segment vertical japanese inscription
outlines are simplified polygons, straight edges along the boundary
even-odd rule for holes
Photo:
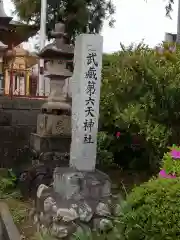
[[[88,53],[86,57],[87,70],[85,73],[85,81],[87,82],[85,90],[85,97],[86,95],[85,102],[85,117],[83,125],[84,131],[84,144],[93,144],[95,140],[93,138],[92,134],[92,130],[95,124],[96,118],[95,111],[94,107],[95,107],[96,84],[97,78],[97,71],[98,63],[96,59],[97,55],[96,51],[90,50],[88,50]]]

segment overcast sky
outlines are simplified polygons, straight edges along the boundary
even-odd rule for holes
[[[169,32],[176,33],[177,25],[177,0],[175,0],[174,9],[172,16],[173,19],[171,20],[165,17],[165,1],[161,0],[113,0],[116,7],[116,13],[115,18],[116,20],[115,27],[111,29],[109,28],[107,23],[104,24],[103,32],[102,33],[104,37],[104,52],[111,52],[119,50],[119,43],[121,42],[126,45],[128,45],[131,43],[138,43],[144,39],[144,42],[151,46],[153,46],[161,42],[164,38],[165,32]],[[12,15],[13,6],[10,0],[4,0],[4,4],[5,10],[8,15]],[[26,43],[24,47],[32,49],[33,47],[33,42],[31,39],[27,45]]]

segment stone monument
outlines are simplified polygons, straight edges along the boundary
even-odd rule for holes
[[[101,78],[102,54],[103,39],[100,35],[82,34],[76,38],[74,61],[74,71],[72,79],[72,137],[70,159],[70,166],[62,168],[58,167],[54,170],[53,182],[52,186],[48,186],[41,184],[37,190],[37,194],[34,218],[40,232],[43,236],[48,235],[50,239],[59,239],[64,238],[68,239],[72,234],[85,232],[89,234],[93,228],[96,231],[104,231],[112,228],[111,215],[111,185],[109,177],[105,174],[95,169],[96,161],[96,149],[99,109],[100,88]]]
[[[64,91],[65,81],[68,77],[69,79],[72,75],[72,71],[71,67],[73,64],[74,47],[67,43],[67,35],[65,32],[65,27],[63,23],[59,23],[55,25],[55,29],[50,35],[56,39],[54,43],[48,45],[40,52],[39,56],[45,59],[47,71],[46,77],[50,78],[50,94],[47,101],[41,108],[41,112],[38,116],[37,123],[37,132],[31,134],[31,148],[35,150],[38,154],[37,155],[41,155],[52,156],[44,153],[49,153],[56,152],[64,154],[70,152],[71,133],[71,102],[68,96],[67,91]]]

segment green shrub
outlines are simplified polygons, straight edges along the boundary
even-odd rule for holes
[[[14,191],[16,188],[16,183],[17,179],[15,175],[12,170],[13,169],[9,169],[7,172],[7,175],[1,175],[0,178],[0,197],[2,198],[6,196],[7,194],[11,194],[13,193],[14,195]]]
[[[14,182],[10,179],[6,178],[2,178],[0,181],[0,191],[4,192],[8,192],[6,191],[11,190],[15,188]]]
[[[102,167],[103,166],[107,167],[108,166],[113,166],[114,162],[114,159],[113,154],[110,150],[110,146],[113,138],[110,136],[105,132],[100,132],[98,133],[97,144],[97,164]]]
[[[131,194],[127,197],[127,201],[125,205],[122,209],[120,218],[120,222],[117,226],[119,232],[121,236],[121,240],[176,240],[180,239],[180,181],[177,177],[176,179],[154,179],[137,187],[135,187]]]
[[[104,55],[103,63],[101,95],[100,114],[100,125],[102,130],[106,130],[110,135],[117,128],[131,135],[139,135],[142,139],[141,146],[146,156],[142,155],[135,163],[141,165],[146,161],[145,168],[153,171],[159,169],[160,163],[167,146],[173,143],[178,144],[180,131],[179,124],[180,116],[179,112],[180,96],[180,49],[178,46],[175,52],[171,51],[172,46],[164,43],[159,50],[151,49],[140,43],[138,46],[130,46],[127,48],[121,46],[122,50],[116,53]],[[117,140],[114,144],[115,148],[112,150],[120,152],[123,146]],[[135,161],[131,157],[129,161]]]

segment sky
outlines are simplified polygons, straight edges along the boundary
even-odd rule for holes
[[[152,47],[160,43],[164,40],[165,32],[176,33],[177,31],[177,6],[178,0],[175,0],[174,9],[172,15],[172,20],[168,19],[165,15],[165,6],[166,0],[112,0],[116,7],[116,13],[114,17],[116,20],[114,28],[109,28],[108,24],[109,23],[105,22],[103,27],[102,34],[104,38],[104,44],[103,46],[104,52],[112,52],[116,51],[120,49],[120,42],[127,46],[133,43],[137,44],[142,41]],[[10,0],[4,0],[4,4],[5,12],[12,17],[13,5]],[[34,39],[30,39],[29,42],[24,44],[24,47],[27,49],[33,50]]]

